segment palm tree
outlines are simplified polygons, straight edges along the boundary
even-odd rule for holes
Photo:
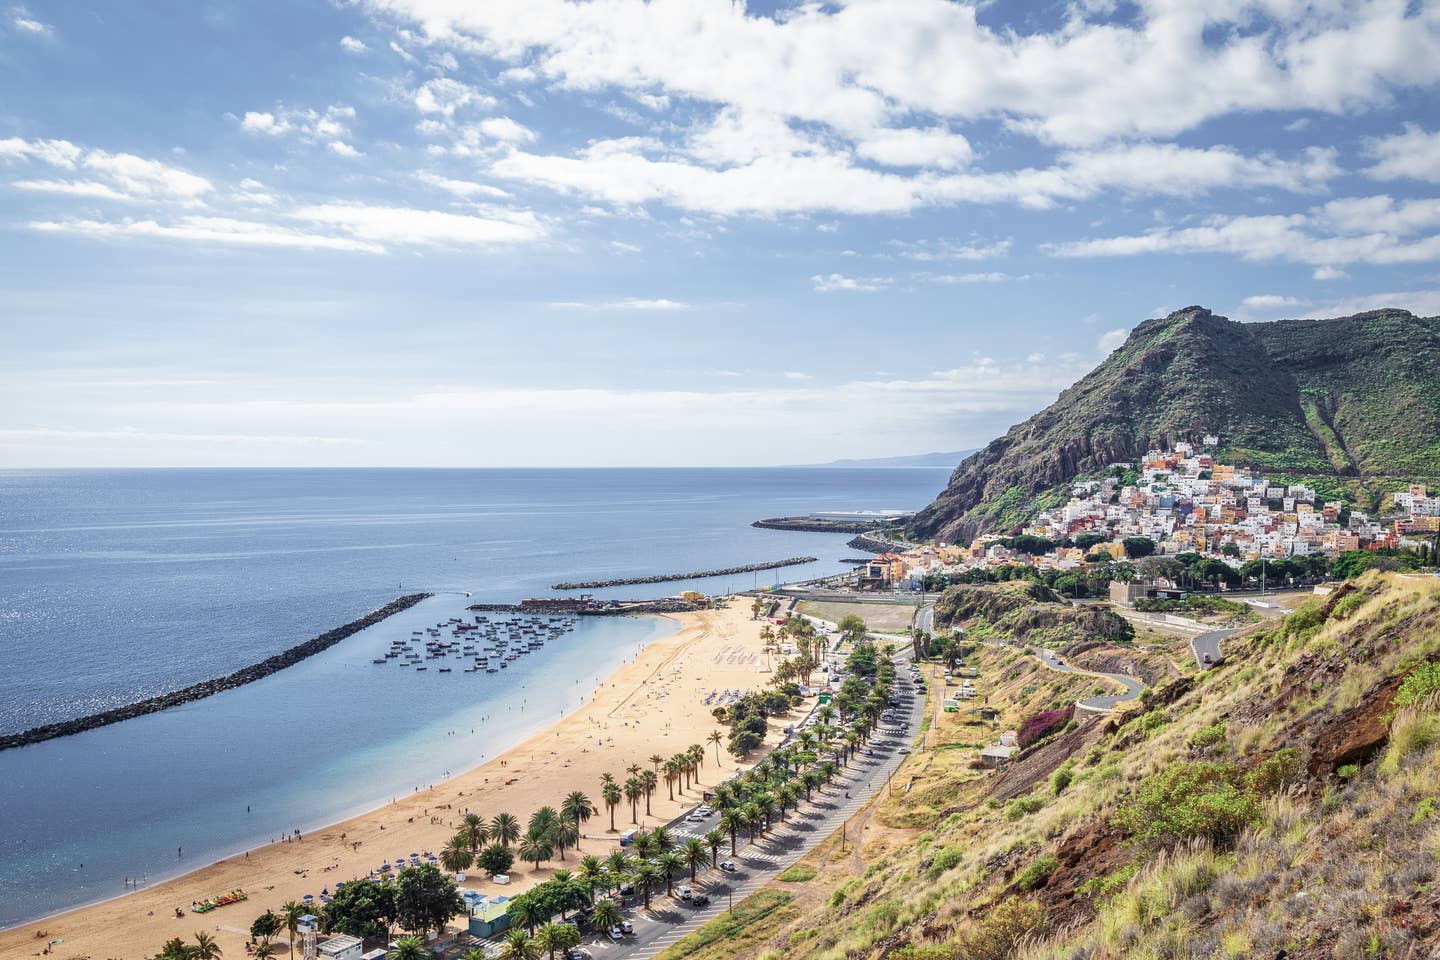
[[[488,960],[483,950],[477,948],[466,952],[463,956],[461,960]]]
[[[540,949],[525,929],[516,928],[510,931],[503,943],[500,956],[504,960],[535,960],[539,955]]]
[[[612,780],[603,784],[602,791],[602,798],[609,812],[611,823],[610,831],[615,833],[615,811],[621,801],[622,795],[621,788]]]
[[[665,758],[657,753],[658,754],[653,754],[648,758],[652,765],[652,769],[658,772],[659,765],[663,762]]]
[[[592,816],[598,812],[594,804],[586,794],[577,790],[568,794],[562,803],[560,810],[561,815],[574,823],[578,836],[582,823],[587,822]]]
[[[545,832],[532,828],[523,838],[517,851],[519,858],[524,861],[533,863],[535,871],[539,870],[541,862],[550,859],[554,852],[553,848]]]
[[[622,917],[622,912],[619,906],[614,900],[607,898],[602,898],[596,901],[591,916],[591,924],[594,929],[606,931],[619,924]]]
[[[690,871],[691,883],[695,882],[698,869],[710,864],[710,855],[705,842],[697,838],[691,838],[685,844],[680,853],[680,858]]]
[[[643,790],[638,780],[633,776],[625,781],[624,788],[625,799],[630,803],[632,810],[632,824],[638,824],[638,803],[643,794]]]
[[[639,764],[633,763],[626,768],[626,772],[632,777],[638,774],[641,768]]]
[[[659,850],[657,839],[652,832],[641,831],[632,838],[631,844],[635,857],[640,860],[647,860],[653,857]]]
[[[439,858],[442,865],[447,871],[458,873],[468,869],[474,861],[474,855],[463,836],[457,835],[450,844],[443,848]]]
[[[268,942],[261,942],[256,944],[252,951],[251,956],[254,960],[270,960],[274,955],[275,950],[274,945]]]
[[[654,843],[655,849],[659,852],[663,852],[671,850],[675,847],[675,841],[668,829],[662,826],[654,829],[650,835]]]
[[[308,913],[307,908],[292,900],[282,905],[280,914],[289,935],[290,947],[290,953],[293,960],[295,941],[297,933],[299,919]]]
[[[662,879],[660,868],[648,862],[641,862],[635,871],[634,882],[637,888],[641,891],[645,908],[649,909],[651,901],[651,896],[655,888]]]
[[[749,831],[749,841],[752,845],[755,841],[755,829],[757,825],[762,819],[762,814],[757,804],[753,801],[744,805],[739,812],[745,823]]]
[[[664,762],[664,776],[670,792],[669,799],[673,802],[675,799],[675,789],[680,778],[678,761],[673,758]]]
[[[651,797],[658,784],[658,776],[654,770],[642,770],[638,777],[639,782],[644,794],[647,816],[651,816]]]
[[[617,848],[606,858],[605,865],[610,874],[618,878],[622,876],[632,868],[631,859],[624,849]]]
[[[577,928],[569,924],[559,923],[547,923],[538,930],[534,941],[539,950],[548,952],[550,960],[554,960],[556,952],[560,950],[565,950],[579,942],[579,933]],[[573,935],[574,943],[570,942]]]
[[[496,815],[492,821],[489,832],[490,839],[499,843],[508,849],[512,845],[520,839],[522,833],[519,821],[512,815],[508,813],[501,813]]]
[[[704,835],[703,840],[710,852],[710,861],[712,865],[718,862],[719,849],[724,844],[724,831],[720,829],[713,829]]]
[[[578,826],[569,820],[560,820],[553,824],[547,834],[557,850],[562,861],[564,860],[564,851],[570,847],[578,847],[580,836]]]
[[[552,806],[543,806],[532,813],[529,819],[527,832],[537,832],[548,833],[560,819],[558,812]]]
[[[195,936],[196,944],[192,949],[191,957],[195,960],[219,960],[223,952],[221,948],[210,935],[204,932],[197,932]]]
[[[719,823],[720,829],[729,834],[732,857],[736,855],[737,831],[745,826],[745,821],[739,810],[726,810],[721,816]]]
[[[666,892],[667,896],[672,893],[674,872],[682,866],[682,858],[672,850],[665,850],[657,855],[655,859],[655,865],[662,871],[666,886]]]
[[[717,729],[711,732],[707,737],[707,741],[713,744],[715,748],[716,762],[718,768],[720,761],[719,746],[723,739],[723,734]]]
[[[387,960],[425,960],[429,955],[421,938],[417,936],[410,936],[396,941],[394,950],[389,953]]]
[[[463,818],[461,832],[466,838],[467,844],[472,854],[478,853],[479,849],[490,837],[490,832],[487,828],[483,819],[479,814],[471,812],[466,814]]]

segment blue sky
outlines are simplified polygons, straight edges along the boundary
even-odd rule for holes
[[[1146,318],[1197,302],[1240,320],[1339,315],[1386,304],[1440,314],[1440,5],[1262,0],[962,4],[931,0],[799,4],[616,0],[406,0],[104,3],[69,0],[0,10],[0,465],[647,465],[792,463],[978,446],[1049,402]]]

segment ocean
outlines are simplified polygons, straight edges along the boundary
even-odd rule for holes
[[[802,555],[820,557],[816,563],[759,573],[592,591],[599,596],[652,597],[694,588],[711,594],[841,571],[848,536],[753,529],[753,519],[821,510],[919,508],[944,486],[945,469],[772,468],[764,469],[468,470],[170,470],[0,471],[0,734],[88,714],[231,672],[350,620],[407,592],[432,591],[436,596],[276,675],[195,703],[0,755],[0,928],[122,893],[124,877],[161,880],[298,829],[306,830],[375,806],[495,755],[582,703],[598,680],[674,626],[661,618],[582,618],[576,628],[499,674],[417,673],[373,665],[394,639],[464,612],[466,604],[549,595],[551,583],[729,567]]]

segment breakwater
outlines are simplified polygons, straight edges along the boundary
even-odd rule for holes
[[[753,521],[751,526],[757,528],[809,532],[834,533],[862,533],[879,529],[889,521],[881,520],[839,520],[809,517],[778,517]]]
[[[90,715],[36,727],[16,734],[0,736],[0,751],[28,745],[93,729],[198,700],[266,677],[323,651],[356,633],[410,607],[433,594],[418,593],[401,597],[353,621],[223,677],[200,682],[184,688]]]
[[[782,560],[751,564],[727,568],[639,577],[560,583],[553,585],[552,589],[563,590],[602,588],[695,579],[760,571],[815,562],[817,557],[793,557]]]

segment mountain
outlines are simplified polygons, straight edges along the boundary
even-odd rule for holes
[[[968,456],[977,451],[970,449],[954,452],[937,452],[924,454],[874,458],[850,458],[837,460],[814,466],[833,467],[952,467]]]
[[[1151,449],[1212,434],[1219,436],[1218,459],[1308,480],[1323,493],[1373,506],[1394,480],[1440,481],[1440,317],[1420,318],[1404,310],[1382,310],[1341,318],[1244,324],[1193,306],[1137,325],[1126,342],[1052,404],[962,461],[939,497],[909,522],[910,536],[966,542],[979,532],[1008,530],[1045,508],[1065,502],[1069,482],[1118,462],[1133,461]]]

